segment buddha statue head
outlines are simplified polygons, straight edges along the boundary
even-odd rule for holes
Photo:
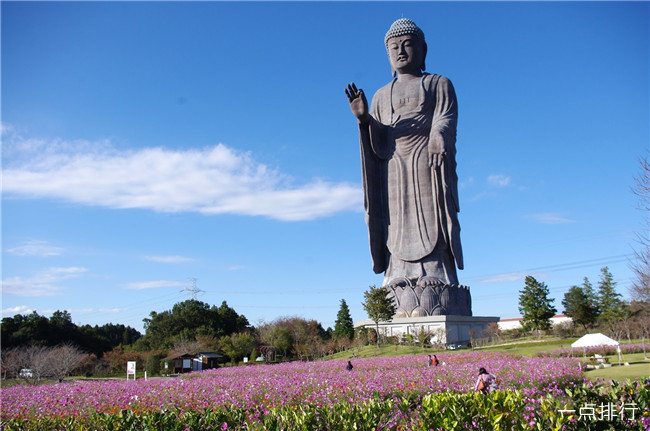
[[[425,59],[427,51],[427,47],[423,31],[411,20],[406,18],[400,18],[392,24],[385,36],[385,44],[392,70],[393,77],[398,73],[403,74],[414,74],[418,75],[425,70]]]

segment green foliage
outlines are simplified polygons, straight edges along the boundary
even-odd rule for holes
[[[396,309],[394,302],[388,295],[389,293],[387,289],[370,286],[368,290],[364,294],[365,301],[362,304],[370,319],[375,322],[377,335],[379,332],[379,321],[390,321],[395,313]],[[379,337],[377,337],[377,347],[379,347]]]
[[[626,305],[621,299],[621,295],[616,292],[616,285],[617,285],[607,267],[601,268],[601,277],[598,286],[598,305],[601,312],[599,318],[605,323],[610,325],[623,319],[626,313]]]
[[[219,339],[219,348],[234,362],[238,361],[251,352],[255,345],[255,341],[251,334],[245,333],[235,333],[228,336],[224,336]]]
[[[23,430],[141,430],[200,431],[245,429],[250,430],[371,430],[381,429],[422,431],[431,429],[458,430],[464,429],[509,430],[644,430],[650,403],[650,388],[642,383],[629,381],[621,383],[615,381],[610,383],[584,383],[569,386],[545,397],[533,399],[520,390],[491,392],[487,394],[446,392],[421,395],[411,394],[394,394],[384,399],[377,397],[362,402],[346,401],[323,405],[304,402],[279,406],[254,405],[247,408],[224,405],[182,411],[175,409],[149,410],[132,410],[128,408],[112,413],[95,413],[88,417],[47,417],[36,419],[11,419],[2,423],[3,429],[8,431]],[[627,418],[618,416],[602,419],[597,412],[600,406],[626,409]],[[580,417],[581,409],[594,406],[594,417]],[[637,409],[632,420],[632,407]]]
[[[593,299],[589,297],[584,288],[577,286],[572,286],[565,294],[562,303],[565,314],[572,318],[575,324],[583,325],[585,329],[592,326],[595,323],[598,316],[598,310]],[[588,280],[585,277],[585,284],[588,284]]]
[[[335,323],[334,334],[336,337],[343,338],[353,339],[354,335],[354,327],[353,320],[351,316],[349,308],[345,300],[341,298],[340,306]]]
[[[145,369],[148,376],[155,376],[160,374],[161,364],[161,360],[165,357],[161,354],[151,354],[147,356],[145,364]]]
[[[19,315],[3,318],[1,326],[1,349],[30,345],[51,347],[62,344],[73,344],[83,351],[99,356],[117,346],[131,344],[143,335],[133,328],[122,325],[108,324],[97,326],[84,325],[80,327],[73,323],[69,312],[57,310],[48,318],[40,315],[35,311],[27,315]]]
[[[249,323],[245,317],[238,314],[223,301],[219,308],[197,300],[191,299],[173,305],[173,309],[158,313],[154,311],[150,313],[150,317],[145,319],[145,335],[141,343],[143,349],[171,349],[177,340],[193,340],[201,336],[218,338],[231,335],[236,332],[242,332],[248,329]]]
[[[526,331],[535,330],[546,330],[551,328],[550,318],[554,316],[557,310],[552,304],[555,300],[549,297],[549,290],[545,283],[539,282],[532,276],[527,276],[525,280],[525,288],[520,292],[519,301],[519,310],[522,315],[522,326]]]

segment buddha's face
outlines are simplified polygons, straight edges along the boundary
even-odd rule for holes
[[[405,35],[388,39],[387,49],[390,63],[393,69],[400,74],[420,74],[424,59],[425,51],[423,42],[413,35]]]

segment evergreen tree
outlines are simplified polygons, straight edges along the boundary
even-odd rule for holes
[[[554,316],[557,310],[552,304],[555,300],[549,297],[549,290],[545,283],[539,282],[532,276],[527,276],[525,280],[525,288],[520,292],[519,301],[519,310],[522,315],[522,327],[526,330],[536,330],[539,336],[539,330],[546,330],[551,328],[550,318]]]
[[[354,327],[352,317],[351,317],[349,308],[345,300],[341,298],[340,306],[335,323],[334,331],[334,335],[338,338],[342,338],[353,339],[354,335]]]
[[[593,301],[589,297],[583,288],[578,286],[572,286],[565,294],[562,303],[565,314],[572,318],[574,324],[580,324],[586,329],[594,324],[598,316],[598,311]]]
[[[396,308],[392,298],[388,297],[388,290],[381,288],[377,288],[374,286],[370,286],[368,291],[364,292],[365,301],[362,304],[369,317],[376,324],[377,342],[377,347],[379,347],[379,321],[390,321],[395,313],[396,312]]]
[[[599,319],[612,329],[614,325],[622,320],[626,317],[626,305],[621,299],[621,295],[615,291],[617,283],[613,280],[613,275],[609,272],[608,267],[601,268],[601,277],[598,286],[598,293],[597,298],[600,311]]]
[[[584,277],[583,284],[582,288],[587,300],[589,306],[592,310],[596,318],[600,315],[601,311],[599,307],[599,303],[597,294],[594,290],[593,286],[587,277]]]

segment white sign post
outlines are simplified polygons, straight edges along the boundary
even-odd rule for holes
[[[133,375],[133,379],[136,380],[136,361],[128,361],[127,364],[127,380],[129,380],[129,375]]]

